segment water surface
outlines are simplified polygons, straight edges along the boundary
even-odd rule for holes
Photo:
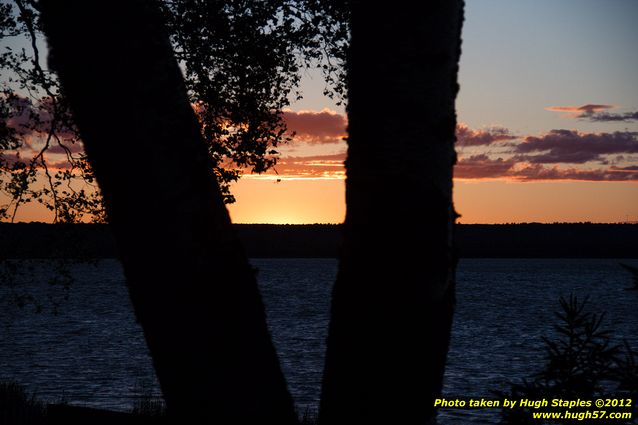
[[[109,409],[128,410],[141,394],[159,391],[139,325],[135,321],[127,295],[120,265],[116,260],[104,260],[94,265],[71,265],[73,283],[68,292],[48,283],[52,275],[52,263],[49,259],[19,262],[16,292],[33,295],[44,304],[44,312],[37,314],[28,306],[22,309],[3,303],[0,309],[0,380],[14,379],[36,392],[41,398]],[[589,295],[592,311],[607,312],[607,323],[618,338],[626,338],[634,347],[638,347],[638,291],[623,291],[630,283],[629,275],[613,260],[571,259],[467,259],[460,262],[458,273],[457,306],[443,394],[447,397],[490,397],[493,390],[507,390],[509,381],[523,379],[543,367],[544,350],[540,336],[553,334],[559,295]],[[337,261],[332,259],[257,259],[252,262],[259,270],[258,279],[267,309],[269,325],[292,393],[300,410],[317,407],[329,312],[330,293],[336,274]],[[474,411],[447,410],[442,413],[440,424],[488,423],[496,421],[498,412],[494,410]],[[51,314],[51,301],[59,302],[58,315]],[[5,284],[0,289],[0,298],[9,295]]]

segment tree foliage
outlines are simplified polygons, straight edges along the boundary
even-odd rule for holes
[[[5,44],[0,54],[0,67],[3,79],[0,83],[0,113],[2,120],[0,127],[0,193],[4,197],[0,211],[0,219],[15,218],[18,208],[24,204],[37,201],[54,213],[54,221],[78,221],[88,215],[96,221],[104,220],[100,197],[89,165],[80,147],[80,139],[55,75],[44,66],[41,52],[40,29],[34,4],[18,0],[11,4],[2,4],[0,8],[0,33]],[[58,161],[52,161],[54,154]]]
[[[214,164],[212,171],[218,180],[227,203],[235,202],[229,186],[244,173],[262,173],[274,167],[277,161],[279,146],[293,138],[287,130],[282,113],[292,100],[300,98],[299,83],[303,70],[315,66],[322,68],[326,81],[326,94],[343,100],[345,94],[343,61],[348,40],[347,3],[315,0],[278,0],[272,1],[242,0],[214,1],[192,0],[167,0],[159,2],[176,56],[183,70],[190,100],[200,120],[201,130]],[[53,212],[55,222],[106,221],[101,196],[56,75],[44,63],[41,27],[37,2],[16,0],[0,4],[0,67],[2,74],[0,85],[0,220],[14,220],[20,206],[37,201]],[[135,163],[144,158],[127,158],[126,147],[122,147],[122,162],[135,185]],[[122,116],[121,120],[134,120],[135,116]],[[122,103],[127,102],[126,93],[122,93]]]

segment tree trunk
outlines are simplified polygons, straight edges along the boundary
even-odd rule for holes
[[[455,103],[463,7],[462,0],[438,0],[428,3],[423,13],[405,4],[382,7],[361,1],[354,1],[352,13],[352,38],[348,61],[349,91],[348,115],[349,125],[346,192],[347,210],[339,271],[334,289],[319,424],[422,424],[435,419],[434,399],[440,395],[453,314],[456,258],[453,247],[452,167],[455,161],[454,147],[456,118]]]
[[[142,326],[170,415],[181,423],[258,424],[296,424],[294,410],[266,324],[264,309],[252,270],[231,226],[217,183],[211,174],[212,164],[200,134],[199,124],[188,101],[182,77],[160,18],[153,1],[67,1],[41,0],[42,20],[51,51],[50,61],[59,76],[102,191],[137,318]]]

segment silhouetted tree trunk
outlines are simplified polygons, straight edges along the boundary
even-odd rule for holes
[[[103,193],[108,215],[116,240],[136,315],[143,328],[169,412],[182,423],[255,424],[291,424],[296,422],[293,407],[266,324],[264,310],[253,272],[233,231],[216,182],[211,175],[212,165],[201,137],[199,125],[188,101],[182,77],[153,1],[63,1],[41,0],[42,19],[51,51],[51,60],[71,105],[88,154]]]
[[[455,99],[458,89],[457,78],[463,7],[463,0],[439,0],[425,3],[424,11],[417,11],[413,5],[400,4],[384,7],[355,0],[352,12],[352,38],[348,61],[348,111],[349,125],[346,192],[347,210],[341,259],[334,291],[319,419],[320,424],[422,424],[434,418],[433,400],[440,394],[453,314],[455,261],[452,238],[455,215],[452,203],[452,168],[455,161]]]

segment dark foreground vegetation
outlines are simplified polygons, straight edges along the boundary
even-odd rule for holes
[[[638,258],[638,224],[600,224],[582,223],[550,224],[529,223],[525,224],[478,225],[457,225],[457,244],[461,258]],[[0,258],[111,258],[116,256],[115,242],[107,226],[90,224],[76,225],[33,223],[20,223],[16,224],[0,223]],[[236,224],[235,228],[249,256],[255,258],[281,257],[324,258],[335,258],[339,255],[340,226],[325,224],[291,225],[247,224]]]
[[[47,404],[37,398],[36,394],[30,394],[20,385],[14,382],[1,382],[0,387],[0,423],[4,425],[108,425],[114,424],[123,425],[160,425],[168,423],[166,417],[164,404],[161,399],[148,397],[139,399],[130,412],[120,412],[103,410],[79,406],[72,406],[65,403]]]
[[[614,338],[613,330],[608,328],[603,314],[593,312],[594,306],[587,298],[580,300],[573,294],[569,299],[560,298],[561,309],[556,315],[558,319],[555,325],[557,336],[551,339],[544,337],[546,351],[543,368],[530,378],[521,382],[512,383],[510,392],[496,392],[499,399],[519,400],[523,399],[534,400],[585,400],[592,401],[600,399],[608,402],[602,407],[593,405],[571,407],[570,412],[583,418],[594,419],[590,423],[602,423],[625,424],[634,423],[638,410],[634,402],[638,396],[638,359],[634,348],[630,347],[628,343]],[[539,424],[539,420],[533,418],[532,412],[540,409],[518,407],[520,408],[502,410],[502,424],[509,425]],[[611,412],[625,414],[624,418],[593,417],[594,410],[596,415],[606,415]],[[563,418],[549,422],[559,424],[571,424],[576,421],[572,418]],[[545,411],[565,411],[564,406],[560,407],[541,409]]]
[[[0,382],[0,424],[5,425],[142,425],[167,425],[171,423],[168,419],[166,413],[166,407],[163,399],[153,396],[145,396],[140,398],[129,412],[112,411],[72,405],[65,403],[48,404],[37,398],[37,394],[29,394],[24,387],[15,382]],[[316,424],[316,412],[308,410],[299,414],[299,425],[309,425]]]

